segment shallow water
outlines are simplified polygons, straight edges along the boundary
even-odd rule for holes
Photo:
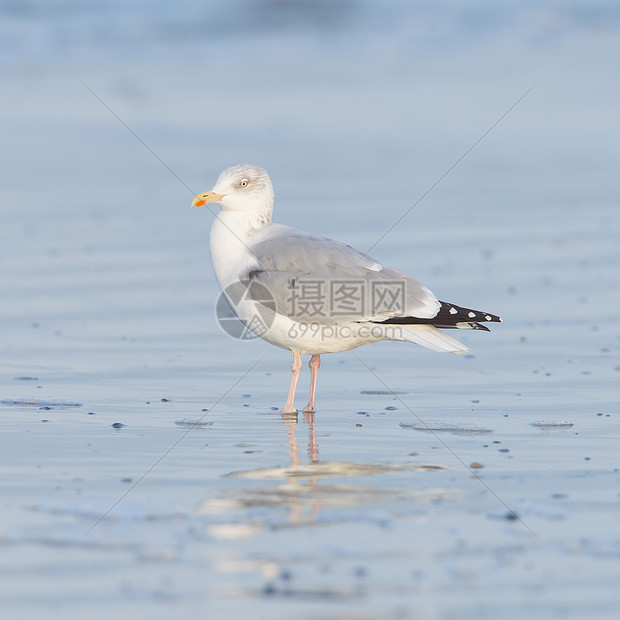
[[[173,614],[265,618],[431,618],[616,617],[620,569],[619,498],[620,269],[618,83],[611,65],[620,48],[615,4],[572,2],[562,9],[525,2],[502,15],[485,2],[421,10],[404,3],[340,3],[330,14],[316,14],[304,3],[283,13],[274,3],[179,4],[175,15],[135,0],[125,3],[65,4],[62,20],[34,1],[24,14],[12,2],[0,5],[11,29],[1,66],[6,95],[0,103],[2,181],[0,416],[0,599],[9,617],[169,617]],[[260,341],[236,342],[219,329],[213,313],[217,292],[208,257],[209,212],[188,207],[192,194],[210,187],[221,168],[242,160],[266,166],[276,185],[276,220],[368,249],[536,81],[536,87],[371,253],[420,279],[441,298],[501,314],[505,322],[490,333],[464,333],[468,357],[440,355],[401,343],[383,343],[322,359],[316,415],[280,416],[290,374],[290,355]],[[187,184],[185,188],[81,83],[85,83]],[[309,383],[306,367],[297,394],[301,406]]]

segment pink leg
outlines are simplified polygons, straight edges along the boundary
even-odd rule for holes
[[[292,375],[286,403],[281,413],[296,413],[296,410],[294,406],[294,400],[296,388],[302,366],[301,354],[297,351],[293,351]]]
[[[309,363],[309,367],[311,371],[311,377],[310,388],[309,401],[307,405],[303,410],[305,413],[314,412],[315,410],[315,399],[316,383],[318,372],[320,365],[320,355],[316,354],[312,356],[312,357]]]

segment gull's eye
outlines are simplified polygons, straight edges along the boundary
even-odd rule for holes
[[[240,187],[244,188],[248,186],[248,181],[245,179],[243,179],[239,184]]]

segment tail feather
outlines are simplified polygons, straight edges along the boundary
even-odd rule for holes
[[[469,349],[464,345],[431,325],[403,325],[401,327],[404,340],[417,344],[438,352],[448,352],[456,354],[462,354],[467,353]]]

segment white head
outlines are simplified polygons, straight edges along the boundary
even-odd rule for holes
[[[244,164],[240,164],[228,168],[222,172],[212,190],[197,195],[192,202],[192,206],[202,206],[207,203],[219,203],[223,211],[243,212],[253,216],[258,216],[261,220],[270,221],[273,209],[274,193],[271,181],[266,171],[260,167]]]

